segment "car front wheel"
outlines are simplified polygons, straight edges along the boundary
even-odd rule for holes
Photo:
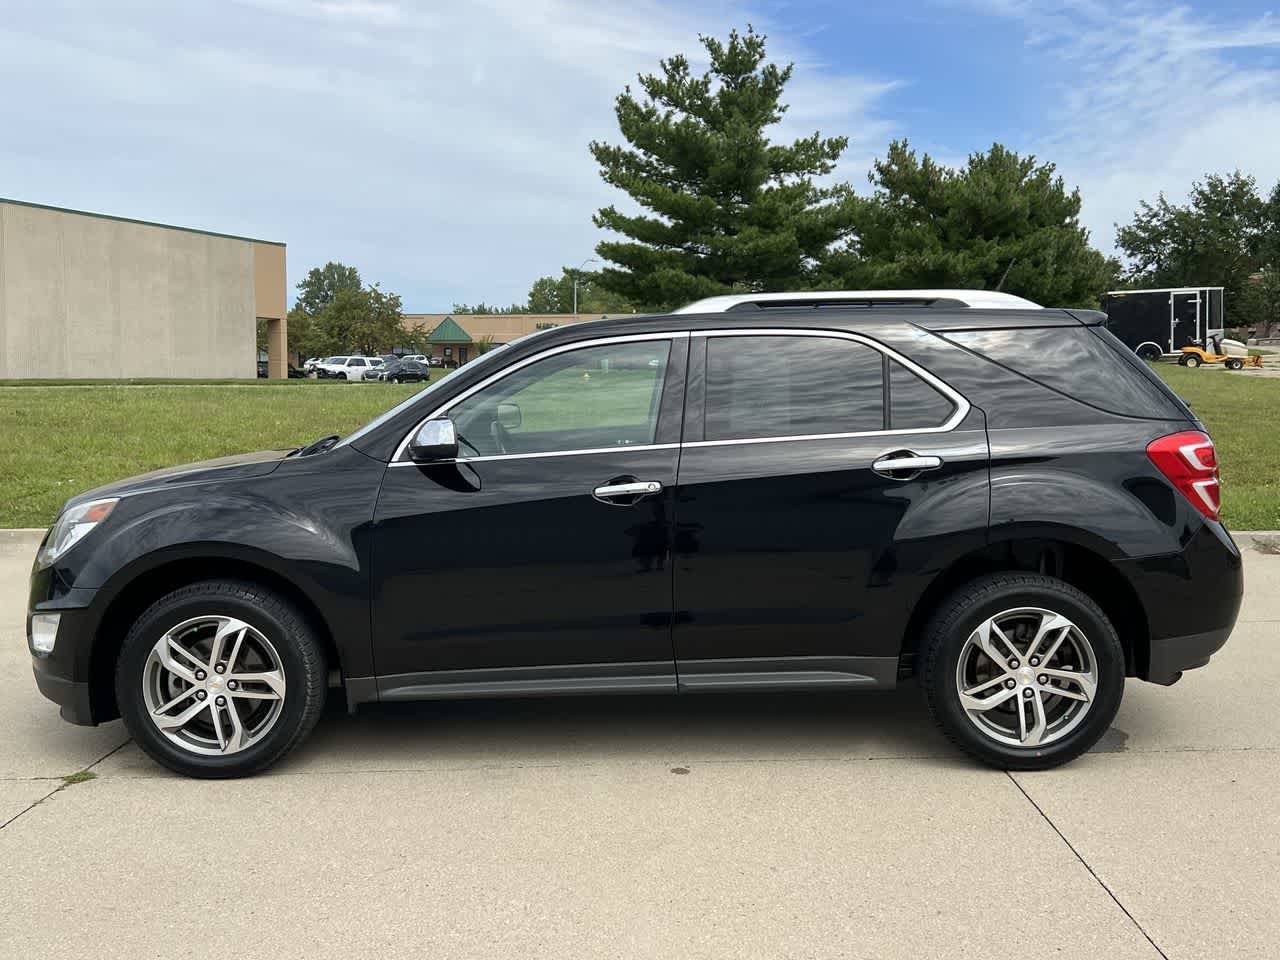
[[[323,651],[308,621],[284,598],[256,584],[234,581],[205,581],[174,590],[147,609],[128,632],[117,664],[115,690],[124,724],[141,749],[158,762],[180,773],[201,778],[225,778],[252,774],[276,762],[308,735],[319,718],[326,692],[327,673]]]
[[[931,713],[943,732],[964,751],[987,764],[1009,770],[1046,769],[1066,762],[1091,748],[1110,725],[1122,699],[1126,663],[1117,634],[1104,613],[1087,595],[1063,581],[1041,575],[1008,573],[984,577],[967,585],[944,601],[929,625],[922,646],[924,685]]]

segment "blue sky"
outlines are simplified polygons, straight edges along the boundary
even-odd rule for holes
[[[600,179],[585,147],[592,138],[618,140],[611,102],[624,85],[677,50],[700,62],[697,34],[752,23],[769,35],[772,55],[797,64],[780,138],[820,131],[851,137],[838,174],[864,190],[870,162],[897,136],[951,164],[995,141],[1054,162],[1084,198],[1083,218],[1100,248],[1112,250],[1115,222],[1128,220],[1139,198],[1182,197],[1194,177],[1240,167],[1268,188],[1280,178],[1280,19],[1265,3],[1224,0],[1175,6],[1144,0],[865,0],[762,0],[475,0],[460,3],[375,0],[139,0],[0,3],[0,196],[287,242],[291,285],[309,268],[332,258],[353,264],[416,311],[446,310],[454,301],[522,301],[533,279],[590,258],[600,234],[589,222],[593,209],[619,199]]]

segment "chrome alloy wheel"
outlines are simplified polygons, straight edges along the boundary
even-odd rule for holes
[[[284,670],[278,651],[262,633],[244,621],[228,616],[208,615],[188,619],[168,630],[153,646],[143,668],[142,693],[149,718],[166,738],[186,751],[204,755],[229,755],[245,750],[265,737],[281,716],[286,690]]]
[[[971,633],[961,651],[957,665],[956,686],[960,704],[970,721],[985,735],[1001,743],[1021,747],[1042,746],[1064,738],[1082,722],[1094,703],[1098,677],[1097,661],[1089,641],[1081,629],[1068,618],[1047,609],[1028,607],[1006,610],[984,621]]]

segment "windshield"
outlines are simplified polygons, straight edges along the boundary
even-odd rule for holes
[[[435,391],[461,368],[455,368],[437,380],[430,382],[427,386],[342,439],[335,447],[344,446],[366,435],[378,427],[416,404]],[[488,365],[491,358],[500,353],[508,347],[526,338],[522,337],[508,344],[496,345],[467,366],[473,370],[476,364]]]

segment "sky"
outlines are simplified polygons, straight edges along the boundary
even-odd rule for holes
[[[768,35],[770,58],[795,63],[786,116],[772,136],[781,141],[817,131],[850,137],[837,173],[863,191],[872,162],[897,137],[953,166],[995,141],[1055,163],[1067,184],[1083,193],[1082,219],[1098,247],[1112,253],[1116,223],[1129,220],[1140,199],[1183,198],[1195,178],[1240,168],[1268,189],[1280,179],[1280,17],[1263,1],[1219,0],[1178,5],[1142,0],[741,0],[112,0],[0,0],[0,197],[287,242],[290,289],[312,267],[334,259],[359,267],[364,279],[401,294],[406,312],[441,312],[456,302],[522,303],[534,279],[589,260],[604,234],[590,222],[594,209],[626,199],[603,182],[586,146],[594,139],[620,143],[612,102],[625,86],[677,51],[705,66],[697,37],[751,24]]]

